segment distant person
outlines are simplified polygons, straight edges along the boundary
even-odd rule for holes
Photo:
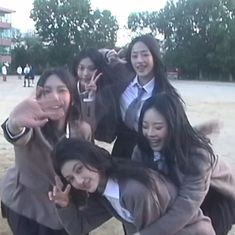
[[[34,81],[35,75],[34,70],[32,66],[33,65],[30,65],[29,78],[32,82],[32,85],[34,85]]]
[[[17,71],[18,79],[21,79],[22,73],[23,71],[21,66],[20,65],[17,67]]]
[[[26,81],[27,79],[27,84],[29,88],[30,86],[30,79],[29,78],[30,68],[28,64],[26,64],[26,65],[23,72],[24,72],[24,87],[26,87]]]
[[[6,82],[7,80],[7,65],[4,63],[2,67],[2,71],[3,81]]]

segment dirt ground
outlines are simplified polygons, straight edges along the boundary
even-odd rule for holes
[[[235,164],[234,148],[235,144],[235,83],[207,82],[183,81],[172,81],[173,85],[177,88],[185,101],[187,113],[191,123],[195,125],[211,120],[218,120],[221,125],[220,133],[215,134],[210,137],[217,153],[228,162]],[[8,82],[3,82],[0,76],[0,123],[2,123],[7,117],[14,106],[25,97],[33,93],[34,88],[23,87],[23,81],[18,79],[14,76],[8,78]],[[0,130],[0,180],[6,170],[6,169],[14,163],[14,158],[12,146],[6,142],[3,137],[2,130]],[[122,235],[122,229],[119,222],[114,219],[112,219],[93,232],[92,235],[96,235],[100,234],[105,235],[111,234],[116,235]],[[5,220],[0,217],[0,235],[9,235],[11,234]],[[107,148],[111,148],[109,144],[99,143]],[[228,234],[231,235],[235,235],[235,228]]]

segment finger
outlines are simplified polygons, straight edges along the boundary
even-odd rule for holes
[[[53,186],[53,190],[52,193],[53,197],[55,197],[57,193],[58,189],[57,186]]]
[[[62,190],[64,186],[59,176],[57,174],[55,177],[55,181],[56,187],[62,191]]]
[[[97,69],[93,72],[90,82],[93,82],[96,76],[96,74],[98,70]]]
[[[37,127],[41,127],[45,125],[48,121],[48,120],[46,117],[45,119],[39,120],[31,120],[31,121],[27,123],[27,127],[31,127],[32,128]]]
[[[102,73],[99,73],[94,79],[93,81],[96,85],[96,83],[100,78],[102,75]]]
[[[65,189],[64,192],[67,196],[69,194],[71,189],[71,186],[72,185],[68,184]]]
[[[53,201],[54,199],[53,194],[50,190],[50,192],[48,192],[48,196],[50,201]]]
[[[118,56],[122,55],[125,51],[124,50],[122,47],[117,53]]]

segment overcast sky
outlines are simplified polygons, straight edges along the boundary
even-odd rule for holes
[[[117,17],[118,23],[121,28],[127,23],[127,19],[128,15],[132,12],[147,11],[151,11],[158,10],[165,5],[167,0],[115,0],[117,1],[109,0],[91,0],[92,9],[100,8],[98,9],[102,10],[107,9],[111,11],[113,15]],[[12,26],[19,29],[23,32],[26,32],[34,28],[34,23],[29,17],[32,6],[33,0],[0,0],[0,6],[11,9],[17,11],[12,14]]]

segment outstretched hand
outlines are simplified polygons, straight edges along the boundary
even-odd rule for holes
[[[58,178],[58,176],[56,176],[55,179],[56,184],[57,185],[53,186],[53,191],[48,192],[48,194],[49,200],[53,201],[56,204],[63,208],[68,206],[69,204],[69,194],[71,189],[71,185],[68,184],[63,192],[63,189],[62,191],[63,185],[62,187],[61,182]]]
[[[41,88],[37,88],[36,95],[35,94],[30,97],[27,98],[18,104],[11,113],[9,117],[9,125],[11,129],[16,130],[25,127],[33,128],[36,127],[40,127],[44,125],[48,122],[49,119],[56,120],[54,119],[59,119],[65,115],[63,110],[59,107],[62,107],[60,101],[47,97],[43,95],[43,89]]]

